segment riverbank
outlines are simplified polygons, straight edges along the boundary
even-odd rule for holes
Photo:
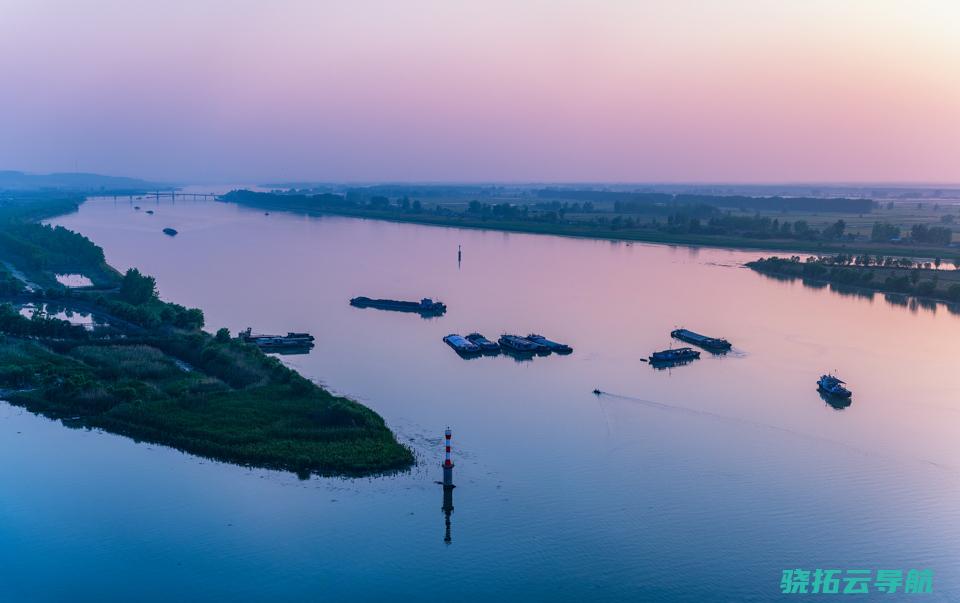
[[[951,303],[960,302],[960,270],[939,270],[933,267],[920,266],[892,258],[881,259],[875,258],[869,263],[864,263],[864,259],[847,256],[833,257],[811,257],[803,261],[796,255],[789,258],[774,257],[762,258],[745,264],[750,268],[760,273],[779,277],[827,283],[870,291],[908,295],[923,299]]]
[[[214,336],[203,331],[203,311],[159,300],[155,280],[132,269],[122,276],[103,261],[103,250],[84,237],[67,229],[42,226],[34,221],[56,215],[72,205],[57,197],[24,197],[0,209],[0,259],[43,289],[31,291],[12,271],[0,270],[3,298],[0,307],[0,386],[9,402],[72,425],[100,429],[222,461],[260,467],[326,475],[367,475],[406,469],[414,462],[411,451],[400,444],[379,415],[354,401],[333,395],[253,346],[239,341],[223,329]],[[65,288],[54,277],[63,271],[84,275],[99,274],[99,287],[89,290]],[[56,312],[92,312],[106,325],[89,330],[55,317]],[[25,317],[12,302],[33,304],[40,309]]]
[[[329,194],[310,195],[279,193],[256,193],[241,190],[222,195],[221,200],[267,211],[282,211],[312,215],[333,215],[426,225],[637,242],[776,251],[791,251],[820,254],[836,253],[908,256],[921,258],[960,257],[960,249],[952,247],[872,241],[859,238],[824,238],[826,233],[810,231],[809,238],[798,237],[783,238],[778,234],[784,231],[780,218],[743,216],[722,216],[713,208],[706,212],[725,226],[712,226],[707,220],[696,217],[697,207],[676,210],[676,214],[654,215],[647,221],[611,210],[560,214],[553,210],[531,209],[527,206],[507,210],[505,205],[481,205],[478,211],[459,211],[440,205],[429,207],[416,203],[407,208],[395,204],[354,202]],[[806,222],[807,215],[801,213],[791,225]],[[831,218],[842,222],[847,215],[838,214]],[[730,230],[728,234],[716,234],[722,230]]]

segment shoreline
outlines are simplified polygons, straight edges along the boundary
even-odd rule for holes
[[[639,229],[623,230],[566,224],[561,225],[535,222],[528,223],[490,220],[423,213],[409,213],[362,209],[303,207],[296,205],[278,205],[226,198],[222,195],[217,197],[217,201],[261,211],[273,211],[312,216],[327,215],[431,226],[555,236],[588,239],[697,247],[704,247],[745,251],[816,254],[830,254],[835,253],[858,254],[864,253],[930,259],[947,255],[960,256],[960,249],[943,248],[909,247],[886,244],[828,243],[820,241],[806,243],[797,239],[756,239],[742,236],[673,234]]]
[[[15,208],[29,207],[26,220],[0,208],[0,283],[4,288],[0,297],[0,388],[5,402],[51,419],[165,446],[201,457],[242,466],[294,472],[302,478],[312,475],[354,477],[385,475],[407,470],[416,463],[412,450],[400,442],[378,413],[354,400],[331,393],[251,344],[245,343],[222,329],[214,335],[203,330],[203,312],[159,299],[154,279],[132,269],[121,275],[103,260],[103,249],[85,237],[67,229],[38,224],[77,209],[77,203],[65,207],[60,194],[32,193],[21,196]],[[113,287],[101,289],[70,289],[56,282],[52,275],[61,271],[85,275],[94,270]],[[55,317],[60,310],[96,314],[108,324],[90,331]],[[17,309],[21,303],[35,303],[40,310],[27,319]],[[28,292],[25,282],[39,283],[44,288]]]

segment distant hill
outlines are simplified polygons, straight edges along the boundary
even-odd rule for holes
[[[73,192],[132,192],[162,190],[170,190],[172,185],[151,182],[134,178],[110,176],[88,173],[67,173],[33,174],[17,171],[0,171],[0,190],[15,190],[19,191],[38,190],[57,190]]]

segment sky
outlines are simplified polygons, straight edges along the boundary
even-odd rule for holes
[[[865,182],[960,183],[960,2],[861,0],[590,1],[324,0],[0,0],[0,168],[37,172],[84,171],[181,182],[374,181],[541,182]]]

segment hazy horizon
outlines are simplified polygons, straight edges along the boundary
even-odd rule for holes
[[[84,4],[7,0],[0,26],[0,79],[8,93],[0,98],[0,168],[36,172],[87,172],[180,183],[287,182],[806,184],[943,185],[960,181],[960,36],[955,35],[960,6],[949,2],[766,2],[742,0],[716,5],[687,2],[525,3],[494,2],[471,7],[427,0],[400,5],[378,1],[330,5],[290,0],[267,5],[253,2],[94,2]]]

